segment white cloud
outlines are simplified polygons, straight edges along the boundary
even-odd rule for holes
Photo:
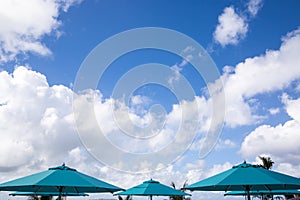
[[[173,89],[174,85],[174,82],[178,81],[180,78],[180,74],[181,76],[180,72],[181,72],[183,68],[180,65],[176,64],[172,66],[169,68],[173,71],[173,75],[168,78],[168,83]],[[182,62],[184,62],[183,60]]]
[[[250,16],[255,17],[257,14],[259,10],[262,6],[262,0],[250,0],[248,3],[248,8],[247,6],[248,12],[252,15]]]
[[[136,116],[145,116],[147,113],[147,109],[150,104],[152,100],[149,97],[141,95],[135,95],[130,98],[130,108],[129,112],[134,113],[137,115],[131,114],[129,116],[134,118]],[[134,119],[131,120],[135,121]]]
[[[98,100],[94,103],[89,101],[91,94],[94,98],[95,94],[87,93],[74,101],[77,106],[84,109],[77,120],[78,129],[81,135],[84,135],[84,142],[97,158],[109,165],[124,170],[136,171],[141,170],[146,171],[161,164],[168,165],[184,152],[188,148],[195,136],[201,132],[198,126],[202,128],[202,124],[206,123],[210,110],[207,106],[208,104],[204,98],[197,98],[193,101],[183,101],[173,106],[172,110],[168,113],[160,114],[162,113],[148,112],[142,116],[129,112],[127,107],[124,103],[112,99],[102,100]],[[103,148],[118,156],[114,157],[103,155]],[[125,163],[129,160],[136,165],[129,165]],[[96,114],[96,121],[92,120],[95,112]],[[105,138],[110,142],[106,143]],[[199,112],[200,108],[205,108]],[[145,157],[137,155],[146,155]],[[99,131],[99,127],[102,132]],[[88,109],[90,106],[91,110]]]
[[[174,87],[174,82],[175,82],[179,81],[182,75],[181,76],[181,72],[188,63],[193,59],[193,55],[191,54],[187,54],[189,55],[185,55],[181,62],[182,63],[176,64],[170,67],[170,68],[173,72],[172,77],[171,75],[168,79],[168,83],[173,89]],[[190,51],[194,51],[195,50],[191,47],[188,47],[184,50],[182,51],[185,53]]]
[[[284,94],[282,98],[282,100],[286,107],[286,110],[289,116],[295,120],[300,123],[300,115],[299,111],[300,105],[300,97],[299,99],[295,99],[295,100],[290,98],[287,94]]]
[[[186,56],[185,57],[179,65],[181,67],[183,67],[187,65],[189,61],[190,62],[193,58],[193,55],[190,54]]]
[[[279,113],[280,112],[280,108],[271,108],[268,110],[271,115],[275,115]]]
[[[205,172],[205,176],[207,176],[203,178],[205,178],[215,175],[224,171],[227,170],[231,169],[234,165],[229,162],[225,162],[224,164],[217,164],[213,165],[213,167],[208,170],[206,174]],[[240,164],[239,162],[238,164]]]
[[[125,156],[113,165],[125,166],[123,168],[138,171],[144,168],[153,167],[153,163],[158,166],[168,165],[184,152],[196,134],[201,134],[209,129],[210,103],[203,97],[197,97],[192,101],[184,101],[174,105],[171,111],[167,113],[148,111],[142,116],[132,112],[126,104],[113,99],[103,99],[101,93],[91,90],[89,94],[75,95],[71,89],[61,85],[49,86],[46,77],[42,74],[32,70],[28,67],[16,67],[12,74],[5,71],[0,71],[0,115],[1,145],[0,171],[6,171],[17,170],[21,165],[22,168],[39,170],[63,162],[72,163],[80,167],[80,160],[86,160],[89,164],[93,159],[95,163],[99,162],[91,157],[84,149],[76,132],[76,128],[86,131],[80,137],[91,137],[90,141],[100,148],[102,154],[105,147],[101,146],[103,138],[99,140],[92,139],[99,136],[98,128],[99,124],[106,137],[125,152],[145,153],[157,152],[162,149],[161,157],[168,158],[171,154],[172,160],[162,164],[159,156],[149,162],[138,160],[128,161]],[[76,121],[77,127],[74,120],[72,103],[73,95],[78,96],[81,103],[80,108],[85,117],[82,122]],[[137,96],[134,102],[139,105],[149,99]],[[96,115],[96,130],[91,116]],[[168,148],[168,145],[173,142],[176,148]],[[88,105],[92,105],[92,112],[89,113]],[[21,151],[13,151],[13,149],[24,149]],[[115,161],[112,155],[111,160]],[[90,104],[85,104],[87,100]]]
[[[244,38],[245,37],[248,30],[248,26],[244,19],[236,13],[233,7],[226,7],[223,12],[218,18],[218,24],[215,31],[213,36],[215,41],[223,46],[223,47],[230,44],[236,44],[240,41],[239,40]]]
[[[296,141],[300,138],[297,133],[300,126],[296,121],[292,120],[282,125],[278,125],[275,127],[268,125],[264,125],[260,126],[250,133],[244,140],[241,147],[241,154],[247,157],[256,156],[265,153],[279,156],[285,153],[285,157],[288,158],[288,154],[292,153],[293,154],[298,151],[300,148]]]
[[[218,43],[223,47],[227,46],[228,45],[235,45],[239,43],[239,41],[245,38],[248,31],[248,24],[251,18],[255,17],[262,6],[262,0],[250,0],[247,4],[247,9],[245,10],[243,15],[236,13],[236,12],[233,6],[227,7],[225,8],[223,12],[218,18],[218,24],[214,32],[213,37],[216,43]]]
[[[71,115],[72,108],[71,107],[72,91],[64,86],[49,86],[45,76],[39,73],[24,67],[17,67],[11,75],[4,71],[0,72],[0,83],[6,83],[0,85],[0,103],[1,101],[0,112],[1,148],[0,168],[7,168],[7,170],[16,170],[19,166],[32,168],[37,162],[41,162],[39,166],[44,164],[62,163],[67,157],[67,152],[80,144],[74,128],[74,121]]]
[[[185,165],[185,169],[188,170],[196,170],[200,171],[206,167],[206,164],[204,160],[195,160],[197,161],[186,163]],[[200,176],[197,176],[194,178],[199,179]],[[191,178],[193,178],[192,175]]]
[[[268,92],[269,93],[282,90],[290,86],[292,82],[300,79],[300,69],[297,64],[300,63],[300,58],[298,54],[300,51],[300,33],[299,29],[290,33],[285,37],[279,50],[267,50],[265,54],[257,57],[249,58],[233,67],[224,66],[224,73],[221,78],[224,84],[224,90],[226,98],[226,124],[231,127],[234,127],[239,125],[252,124],[264,118],[263,116],[256,114],[255,109],[257,105],[250,100],[256,95]],[[210,85],[213,91],[214,85]],[[218,88],[215,89],[217,92]]]
[[[18,165],[31,170],[35,165],[36,169],[45,168],[67,160],[80,168],[79,160],[87,159],[87,164],[93,160],[79,143],[76,133],[72,113],[72,97],[73,93],[68,87],[56,85],[50,87],[45,76],[26,67],[17,67],[11,75],[3,70],[0,74],[0,118],[1,136],[7,143],[1,147],[2,152],[0,161],[1,171],[17,169]],[[196,97],[194,101],[181,102],[181,105],[174,105],[171,111],[162,118],[158,116],[151,117],[148,112],[144,117],[129,112],[134,117],[128,118],[128,108],[123,104],[112,99],[105,99],[96,91],[90,91],[89,95],[83,97],[82,103],[89,99],[97,99],[91,104],[93,112],[97,114],[97,124],[101,124],[101,129],[118,145],[130,151],[142,151],[146,152],[159,150],[158,148],[167,147],[174,133],[180,126],[182,133],[177,136],[180,142],[176,145],[182,148],[193,130],[202,135],[210,128],[211,106],[211,100],[203,97]],[[290,37],[286,37],[280,49],[276,51],[268,51],[265,55],[248,59],[243,63],[238,64],[236,68],[226,71],[222,77],[224,81],[227,100],[227,105],[237,107],[226,107],[235,109],[227,110],[226,122],[230,125],[240,125],[249,123],[249,119],[253,118],[253,113],[247,101],[257,94],[283,89],[299,77],[298,68],[293,64],[299,62],[297,54],[299,45],[299,35],[294,32]],[[146,127],[133,126],[146,120],[152,119],[148,130],[159,128],[163,121],[162,135],[156,135],[156,132],[152,132],[157,140],[148,141],[141,146],[131,141],[120,139],[118,129],[120,124],[116,125],[115,116],[121,117],[121,127],[129,130],[131,134],[138,136],[148,136],[139,134],[147,134],[137,131]],[[296,119],[298,114],[293,111],[297,101],[287,97],[283,99],[290,116]],[[15,156],[15,160],[8,162],[6,155],[18,146],[27,150]],[[86,134],[96,134],[88,119],[81,124],[87,130]],[[148,166],[152,163],[143,162],[140,166],[138,161],[134,160],[129,165],[136,167],[132,170],[139,170],[143,166]],[[294,120],[281,126],[287,130],[292,130],[298,124]],[[126,157],[114,165],[126,166],[127,161]],[[181,121],[181,109],[185,109],[186,122]],[[95,144],[103,149],[102,141],[94,140]],[[273,127],[261,127],[268,134]],[[200,129],[190,130],[192,128],[197,121]],[[82,104],[83,112],[88,111],[86,104]],[[174,150],[168,147],[165,156]],[[245,116],[250,118],[245,121],[239,121]],[[130,123],[125,123],[124,119],[131,119]],[[281,76],[277,76],[273,71],[280,72]],[[114,116],[110,115],[112,110],[116,111]],[[230,146],[233,144],[229,141],[224,142]],[[289,68],[289,70],[280,69],[284,66]],[[244,106],[250,110],[239,109]],[[290,159],[294,158],[294,154],[290,154]],[[140,97],[135,102],[140,104]],[[160,165],[159,158],[155,164]],[[94,159],[95,165],[99,162]],[[280,126],[273,128],[279,130]],[[259,81],[267,79],[271,81]],[[201,110],[200,114],[195,111]],[[76,161],[75,157],[81,158]],[[234,116],[233,119],[227,116]],[[135,127],[134,131],[130,130]]]
[[[196,48],[192,46],[188,46],[183,50],[182,50],[181,54],[182,60],[179,64],[177,63],[169,68],[173,71],[173,72],[172,76],[168,77],[168,83],[173,89],[174,87],[174,83],[179,81],[182,75],[181,72],[188,63],[194,59],[195,53]],[[200,55],[201,53],[202,52],[197,53]]]
[[[132,105],[148,104],[150,104],[148,103],[152,100],[150,99],[146,96],[136,95],[137,96],[132,96],[130,100],[131,100]]]
[[[292,100],[286,98],[285,103],[287,112],[291,117],[292,119],[282,124],[273,127],[269,125],[264,125],[260,126],[250,133],[244,140],[241,146],[240,152],[243,156],[248,157],[252,157],[257,156],[263,154],[268,154],[277,163],[285,163],[296,164],[300,162],[300,157],[297,152],[299,152],[300,148],[300,144],[298,142],[300,138],[299,132],[300,126],[300,116],[298,112],[300,105],[300,99]]]
[[[80,0],[61,0],[57,1],[39,0],[31,0],[27,1],[17,0],[13,1],[7,0],[2,0],[0,3],[0,25],[1,23],[0,32],[0,64],[9,61],[16,60],[18,55],[25,55],[29,52],[44,56],[51,54],[51,50],[42,42],[44,36],[54,34],[58,35],[59,33],[58,27],[62,24],[61,23],[58,18],[62,8],[66,12],[71,5],[80,3]]]
[[[187,54],[195,51],[196,49],[196,48],[192,46],[188,46],[180,53],[185,54]]]
[[[70,7],[76,5],[80,4],[83,0],[58,0],[56,1],[60,6],[61,8],[62,6],[63,11],[66,12],[67,12]]]
[[[236,146],[236,143],[233,141],[229,139],[221,140],[220,138],[215,148],[216,149],[218,150],[223,149],[227,149],[232,148]]]
[[[293,176],[299,177],[300,175],[300,167],[299,163],[289,164],[291,163],[282,163],[278,162],[278,167],[277,165],[276,171],[277,171]]]
[[[0,74],[0,126],[2,137],[6,142],[1,148],[3,153],[0,160],[1,171],[17,169],[19,165],[26,169],[33,169],[38,170],[67,161],[80,169],[84,169],[84,165],[95,166],[95,170],[89,172],[95,175],[107,177],[107,167],[100,165],[98,161],[92,158],[80,144],[76,135],[71,104],[73,93],[68,87],[56,85],[49,86],[46,77],[25,67],[17,67],[11,75],[3,70]],[[290,36],[285,38],[279,50],[275,51],[267,51],[265,55],[248,59],[234,67],[227,67],[222,78],[224,82],[227,101],[227,116],[226,121],[229,126],[248,124],[255,116],[248,101],[257,94],[284,89],[293,81],[299,79],[299,71],[294,63],[300,62],[297,54],[299,46],[299,35],[296,30]],[[162,118],[157,116],[153,117],[148,130],[164,123],[162,130],[163,135],[155,135],[157,140],[145,142],[143,146],[138,146],[134,142],[120,139],[114,141],[131,151],[141,150],[145,152],[158,150],[162,147],[167,146],[180,126],[183,134],[178,136],[179,140],[178,147],[184,145],[193,127],[194,123],[199,122],[199,126],[196,130],[199,135],[209,129],[211,112],[211,100],[203,97],[196,97],[194,101],[181,102],[181,105],[174,105],[171,111]],[[97,122],[111,139],[118,139],[121,132],[116,131],[120,124],[116,125],[114,117],[120,117],[123,121],[117,121],[126,129],[136,128],[130,134],[150,134],[138,132],[142,127],[132,126],[150,120],[150,114],[146,113],[144,117],[129,112],[133,117],[128,118],[128,107],[124,104],[113,99],[103,99],[102,95],[96,91],[91,91],[86,96],[82,95],[83,101],[96,98],[96,102],[92,102],[93,113],[87,113],[85,120],[80,126],[85,126],[89,135],[94,131],[88,119],[90,114],[97,115]],[[295,119],[281,126],[288,131],[288,135],[296,136],[291,130],[298,128],[296,120],[298,115],[293,111],[298,105],[297,100],[291,100],[287,96],[284,100],[289,115]],[[148,162],[129,161],[125,158],[115,165],[129,167],[138,171],[143,166],[149,166]],[[19,156],[15,156],[16,160],[8,162],[6,154],[17,146],[26,150]],[[281,150],[287,153],[286,163],[296,156],[288,148]],[[174,169],[168,169],[169,180],[181,173]],[[189,168],[187,174],[198,174],[202,177],[207,176],[200,171]],[[265,126],[260,129],[266,132],[266,137],[273,131],[271,126]],[[181,109],[185,109],[185,116],[187,120],[181,124]],[[116,183],[123,182],[115,176],[108,178]],[[181,174],[180,179],[183,183],[187,177]],[[195,102],[201,111],[199,115],[196,111]],[[94,140],[95,144],[101,147],[101,141]],[[216,167],[209,174],[213,173],[222,167]],[[83,103],[82,112],[88,111]],[[128,184],[134,183],[128,174],[129,179]],[[282,76],[277,76],[274,71],[280,72]],[[141,102],[139,98],[134,100],[137,104]],[[113,109],[116,116],[110,116]],[[280,69],[284,66],[289,68],[289,70]],[[272,128],[280,131],[280,126]],[[128,119],[132,120],[129,124],[125,123]],[[224,141],[230,146],[230,141]],[[161,173],[158,177],[165,177]],[[158,161],[156,165],[162,165]],[[146,177],[141,176],[141,180]],[[231,114],[232,118],[228,118]]]

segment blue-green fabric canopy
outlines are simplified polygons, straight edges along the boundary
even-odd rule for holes
[[[117,193],[114,195],[127,195],[146,196],[180,196],[191,195],[186,193],[168,186],[162,184],[157,181],[151,179],[147,181],[146,181],[139,185],[133,187],[122,192]]]
[[[208,178],[187,186],[184,188],[193,191],[197,190],[208,191],[246,191],[248,195],[247,195],[250,200],[250,191],[255,190],[277,190],[296,189],[300,189],[300,181],[298,178],[294,177],[288,175],[265,169],[257,165],[252,165],[245,162],[244,163],[234,166],[230,169]]]
[[[118,187],[84,174],[79,172],[76,170],[68,167],[64,165],[52,168],[45,171],[34,174],[20,178],[0,184],[0,191],[9,191],[32,192],[37,193],[41,192],[56,193],[60,194],[67,193],[96,193],[109,192],[111,193],[122,190],[122,189]]]
[[[39,192],[33,193],[35,192],[15,192],[8,195],[13,196],[59,196],[59,193],[55,193],[43,192]],[[62,193],[61,196],[88,196],[88,194],[84,193]]]
[[[296,194],[300,194],[300,191],[298,190],[271,190],[273,191],[265,190],[260,190],[258,191],[250,191],[250,195],[279,195]],[[223,195],[226,196],[244,196],[248,194],[244,191],[229,191],[231,192],[227,192]]]

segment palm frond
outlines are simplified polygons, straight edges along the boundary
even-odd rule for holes
[[[172,180],[171,185],[174,189],[176,189],[176,186],[174,182]]]

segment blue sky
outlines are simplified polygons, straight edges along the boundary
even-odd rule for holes
[[[300,161],[299,153],[300,103],[300,26],[299,1],[266,1],[260,0],[238,1],[177,1],[61,0],[55,1],[33,0],[24,2],[4,0],[0,4],[0,122],[1,141],[0,154],[1,182],[63,163],[122,187],[127,188],[151,177],[169,185],[172,180],[179,186],[186,180],[191,183],[226,169],[245,160],[252,163],[259,163],[258,155],[269,156],[275,161],[274,169],[299,177]],[[123,48],[135,43],[138,39],[125,40],[99,54],[97,48],[117,35],[132,30],[144,30],[148,27],[175,32],[193,40],[195,46],[188,44],[179,50],[181,55],[159,49],[142,48],[120,56],[107,67],[95,87],[80,92],[76,90],[77,84],[90,83],[104,66],[92,69],[90,75],[81,72],[93,51],[96,55],[98,63]],[[202,47],[213,62],[202,68],[210,72],[219,71],[213,82],[207,83],[195,64],[201,58],[197,44]],[[194,194],[195,198],[222,198],[222,193]],[[189,89],[184,85],[186,80],[190,85],[193,95],[189,96]],[[172,43],[176,48],[182,42],[175,39]],[[165,43],[158,35],[158,42]],[[143,36],[147,40],[154,35]],[[118,88],[125,89],[118,94]],[[208,153],[201,157],[201,152]]]

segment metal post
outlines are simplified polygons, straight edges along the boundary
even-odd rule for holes
[[[250,187],[248,186],[246,186],[247,198],[249,200],[251,200],[250,193]]]
[[[62,188],[64,187],[60,186],[59,187],[59,193],[58,200],[61,200],[62,192]]]

